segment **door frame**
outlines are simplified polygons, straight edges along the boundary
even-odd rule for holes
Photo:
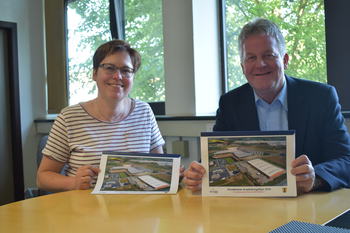
[[[11,142],[12,156],[13,173],[14,191],[14,197],[15,201],[24,200],[24,186],[23,163],[22,142],[21,131],[20,108],[19,83],[18,60],[18,53],[17,30],[17,23],[0,21],[0,29],[4,30],[8,45],[7,55],[8,61],[8,67],[9,77],[8,83],[9,87],[10,115]]]

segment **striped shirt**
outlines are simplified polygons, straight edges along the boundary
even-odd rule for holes
[[[124,120],[117,122],[110,123],[101,121],[88,114],[80,104],[70,106],[63,109],[56,119],[51,129],[47,143],[43,151],[44,155],[54,160],[67,164],[66,173],[69,176],[74,176],[79,167],[85,165],[99,165],[101,153],[103,151],[134,152],[139,152],[148,153],[152,150],[164,144],[164,142],[152,111],[148,104],[138,100],[133,100],[135,104],[134,108]]]

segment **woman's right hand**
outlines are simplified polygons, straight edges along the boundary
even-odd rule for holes
[[[77,171],[76,175],[74,178],[74,189],[81,189],[81,190],[85,189],[89,189],[91,188],[91,184],[93,180],[94,177],[97,176],[100,171],[101,170],[97,167],[90,165],[84,165],[86,166],[79,167]]]
[[[184,173],[184,177],[183,181],[186,186],[186,188],[193,191],[197,191],[201,190],[202,179],[204,174],[205,174],[205,170],[204,167],[200,164],[197,162],[195,161],[191,163],[189,167]]]

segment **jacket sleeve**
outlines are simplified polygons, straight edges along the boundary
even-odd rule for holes
[[[319,145],[322,149],[322,153],[326,160],[326,161],[318,164],[314,167],[316,175],[317,175],[326,181],[329,185],[330,191],[345,187],[350,188],[350,143],[348,131],[344,123],[344,119],[341,112],[341,108],[339,103],[337,94],[334,87],[330,87],[328,93],[322,104],[324,111],[321,117],[323,118],[323,127],[321,145]]]

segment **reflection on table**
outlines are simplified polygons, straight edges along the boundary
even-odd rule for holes
[[[0,226],[1,232],[65,232],[84,233],[93,232],[146,233],[150,232],[154,233],[191,232],[195,233],[226,232],[268,232],[292,220],[321,224],[334,217],[350,207],[350,189],[344,189],[329,193],[315,193],[307,194],[294,198],[244,198],[222,197],[205,197],[198,195],[193,195],[190,191],[182,189],[176,195],[94,195],[90,194],[91,190],[79,191],[73,191],[58,193],[0,206]]]

